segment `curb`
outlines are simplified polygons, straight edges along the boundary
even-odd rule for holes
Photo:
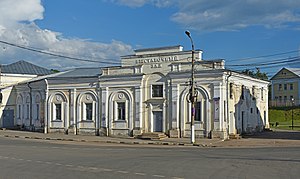
[[[120,144],[139,145],[159,145],[178,146],[185,146],[204,147],[214,147],[216,146],[211,146],[204,144],[191,144],[185,143],[167,142],[158,142],[154,141],[148,142],[130,141],[120,141],[104,140],[102,141],[98,140],[94,140],[76,139],[71,139],[59,138],[45,137],[27,136],[14,135],[10,135],[4,134],[6,135],[0,135],[1,136],[8,138],[15,138],[28,139],[45,140],[62,141],[81,142],[88,142],[103,143]]]

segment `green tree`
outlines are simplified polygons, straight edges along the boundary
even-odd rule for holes
[[[243,70],[242,73],[252,77],[255,78],[263,80],[268,80],[267,74],[265,72],[261,72],[259,68],[256,68],[256,72],[252,70],[248,69]]]

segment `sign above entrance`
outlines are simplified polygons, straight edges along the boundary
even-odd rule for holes
[[[155,63],[159,63],[170,62],[177,61],[179,60],[178,56],[166,56],[164,57],[158,57],[148,58],[140,59],[136,60],[136,64],[144,64]]]

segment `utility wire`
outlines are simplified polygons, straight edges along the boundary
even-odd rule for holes
[[[300,59],[300,57],[299,56],[295,56],[293,57],[284,58],[275,60],[271,61],[273,62],[263,63],[251,63],[247,64],[233,65],[227,65],[225,66],[233,67],[237,67],[252,66],[265,66],[277,64],[287,63],[299,61]]]
[[[57,54],[50,52],[48,52],[40,50],[30,47],[28,47],[12,43],[0,40],[0,43],[15,47],[31,51],[39,53],[44,54],[51,56],[62,58],[64,58],[72,60],[88,62],[104,64],[112,64],[116,65],[117,64],[119,65],[120,63],[108,61],[104,62],[105,61],[99,61],[86,59],[73,57]],[[109,60],[111,59],[106,59]]]
[[[252,57],[242,58],[231,60],[230,60],[227,62],[240,61],[248,60],[252,59],[263,58],[276,56],[288,54],[299,52],[300,50],[294,50],[292,51],[291,51],[279,53],[264,55]]]

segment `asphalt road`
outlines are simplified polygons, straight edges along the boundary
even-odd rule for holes
[[[99,144],[87,143],[42,141],[25,139],[16,139],[0,137],[0,178],[20,178],[24,179],[29,178],[63,178],[65,179],[72,178],[172,178],[176,179],[181,178],[263,178],[300,178],[300,148],[296,147],[260,148],[208,148],[156,146],[149,146],[110,144]]]

